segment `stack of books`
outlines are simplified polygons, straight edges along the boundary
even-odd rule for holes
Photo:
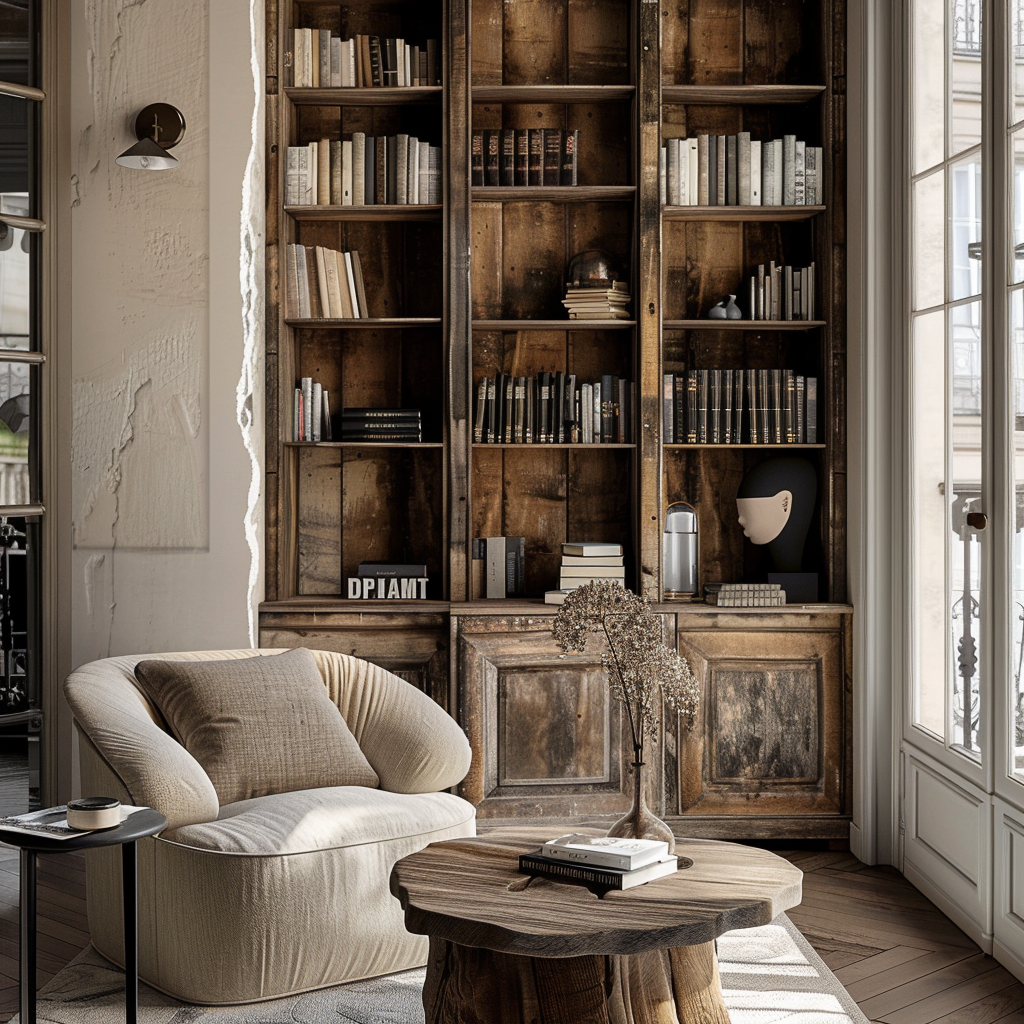
[[[568,594],[579,587],[592,582],[614,581],[624,586],[625,576],[623,548],[620,544],[592,542],[567,542],[562,545],[562,562],[560,572],[559,590],[546,591],[545,604],[562,604]]]
[[[400,87],[440,85],[440,50],[436,39],[429,39],[422,45],[408,43],[403,39],[360,34],[348,39],[342,39],[323,29],[298,28],[293,30],[292,86],[302,88]]]
[[[294,393],[293,424],[293,440],[303,442],[332,441],[332,426],[328,391],[323,389],[321,383],[309,377],[302,377]]]
[[[763,142],[752,140],[749,131],[736,134],[667,139],[661,150],[659,166],[662,204],[677,206],[737,205],[742,206],[777,206],[822,205],[824,190],[822,147],[809,146],[794,135]]]
[[[767,267],[763,264],[759,265],[756,274],[750,275],[748,291],[748,320],[813,320],[815,316],[814,292],[815,288],[814,263],[807,267],[776,266],[773,260]]]
[[[341,423],[340,440],[351,442],[422,442],[421,412],[417,409],[367,408],[344,408],[341,414]]]
[[[471,182],[472,186],[511,187],[536,186],[572,186],[577,184],[577,157],[579,145],[579,131],[547,128],[507,129],[474,132],[471,141]]]
[[[471,551],[471,595],[473,600],[482,598],[495,599],[525,596],[525,537],[490,537],[473,539]]]
[[[630,315],[627,307],[631,299],[628,284],[624,281],[615,281],[607,288],[568,285],[563,305],[567,308],[570,319],[629,319]]]
[[[653,840],[618,838],[594,838],[573,833],[547,842],[534,853],[521,855],[519,859],[520,873],[585,886],[600,895],[613,890],[625,890],[675,873],[678,869],[678,857],[669,854],[667,843]]]
[[[749,607],[780,607],[786,605],[786,594],[778,583],[720,583],[705,585],[705,603],[722,607],[744,608]]]
[[[357,576],[347,578],[349,598],[365,600],[377,599],[424,600],[427,596],[428,577],[425,564],[362,562],[358,565]]]

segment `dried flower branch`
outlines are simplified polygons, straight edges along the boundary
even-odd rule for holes
[[[624,706],[629,723],[637,762],[642,762],[645,737],[655,737],[658,731],[660,698],[672,709],[691,718],[698,707],[700,696],[699,685],[686,660],[664,643],[660,617],[653,612],[647,600],[625,589],[616,581],[586,583],[568,596],[553,620],[552,635],[564,652],[584,652],[591,634],[602,634],[608,646],[601,659],[609,670],[610,691]]]

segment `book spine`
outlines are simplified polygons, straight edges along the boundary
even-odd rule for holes
[[[543,129],[544,143],[543,170],[543,185],[548,186],[557,186],[560,182],[561,169],[562,131],[557,129]]]
[[[710,157],[709,136],[702,135],[698,137],[698,205],[703,206],[710,205]]]
[[[501,133],[501,155],[499,179],[502,186],[513,186],[515,173],[515,133],[513,129],[503,129]]]
[[[506,538],[502,537],[491,537],[486,539],[485,590],[485,596],[489,599],[500,599],[506,597],[505,553]]]
[[[710,423],[709,440],[711,444],[721,444],[722,381],[720,369],[711,369],[710,374],[711,408],[709,414]]]
[[[577,156],[579,141],[579,130],[570,130],[563,133],[564,142],[562,156],[560,184],[564,186],[577,186]]]
[[[717,161],[716,165],[717,181],[717,205],[726,205],[727,199],[727,153],[726,136],[720,134],[717,138]]]
[[[743,408],[744,378],[744,370],[736,369],[733,374],[733,427],[732,434],[734,443],[740,444],[743,440],[742,430]]]
[[[733,206],[738,205],[738,140],[736,135],[726,136],[726,204]]]
[[[484,132],[475,130],[472,135],[471,146],[471,186],[484,186]]]
[[[351,141],[351,174],[352,178],[351,191],[351,200],[353,205],[365,205],[365,159],[366,137],[364,132],[354,132]]]
[[[722,437],[722,443],[729,444],[733,443],[733,371],[729,369],[721,370],[722,378],[722,423],[721,427]]]
[[[306,441],[310,440],[312,436],[312,411],[311,407],[312,397],[312,378],[308,377],[303,377],[300,381],[303,414],[302,419],[302,428],[301,440]]]
[[[699,375],[696,369],[687,370],[686,385],[686,443],[698,443],[700,431],[699,400]]]
[[[484,185],[496,187],[500,184],[500,158],[499,154],[500,146],[500,131],[491,130],[484,133]]]
[[[407,204],[418,204],[420,188],[419,176],[420,158],[420,144],[418,138],[410,137],[407,160]]]
[[[659,177],[659,201],[662,207],[668,204],[667,165],[667,149],[663,145],[659,151],[659,165],[658,169]]]
[[[753,206],[762,206],[762,143],[758,141],[750,141],[750,192],[749,203]]]
[[[395,166],[395,183],[394,202],[398,205],[407,205],[409,192],[408,171],[409,147],[410,137],[406,134],[400,133],[395,136],[396,143]]]
[[[805,381],[806,396],[805,403],[806,407],[805,414],[806,442],[811,444],[818,443],[817,430],[817,406],[818,402],[817,389],[817,377],[807,377]]]
[[[663,443],[675,443],[674,396],[675,379],[673,374],[663,374],[662,406],[663,434]]]
[[[529,182],[529,131],[525,129],[514,129],[515,148],[514,163],[514,178],[513,185],[518,186],[527,186]]]
[[[795,179],[796,139],[794,135],[785,135],[783,139],[782,166],[782,204],[788,206],[795,205]]]
[[[741,132],[736,136],[737,162],[737,204],[743,206],[751,206],[751,140],[749,132]]]
[[[805,160],[806,147],[804,142],[797,140],[794,147],[794,204],[800,206],[806,205]]]
[[[666,204],[671,205],[678,205],[680,201],[679,152],[678,139],[668,139],[665,146],[666,160]]]

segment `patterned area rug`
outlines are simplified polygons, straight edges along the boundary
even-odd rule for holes
[[[818,956],[784,914],[773,925],[727,933],[718,940],[722,988],[733,1024],[867,1024],[866,1018]],[[420,969],[269,1002],[233,1007],[185,1006],[145,986],[140,986],[139,1024],[424,1024],[421,996],[424,974]],[[103,1024],[123,1020],[123,974],[90,947],[57,974],[38,996],[38,1020],[54,1024]]]

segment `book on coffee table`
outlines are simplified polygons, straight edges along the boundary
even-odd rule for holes
[[[636,869],[627,871],[583,865],[553,860],[536,853],[519,855],[519,869],[521,873],[566,883],[585,886],[600,897],[613,890],[620,891],[635,887],[676,872],[678,868],[678,857],[670,856]]]
[[[593,867],[605,867],[623,871],[630,871],[666,858],[669,854],[668,842],[644,839],[613,837],[595,837],[574,833],[570,833],[545,842],[537,852],[541,856],[553,860],[578,864]]]

